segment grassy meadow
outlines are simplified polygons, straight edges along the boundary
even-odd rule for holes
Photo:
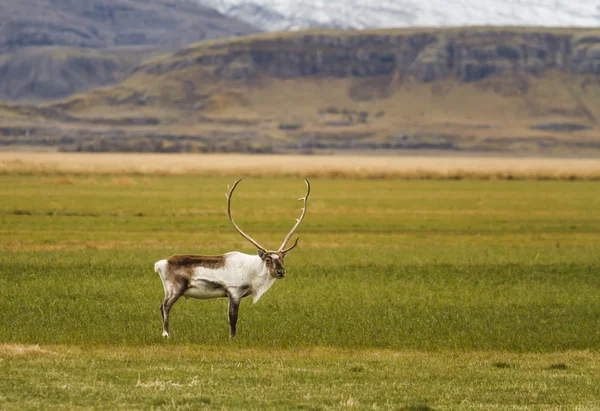
[[[595,181],[417,180],[313,177],[307,216],[299,231],[300,245],[287,256],[287,277],[277,282],[254,306],[248,298],[242,302],[236,340],[229,342],[225,299],[206,301],[180,299],[171,312],[171,340],[162,340],[159,307],[163,297],[162,285],[152,266],[157,260],[176,253],[217,254],[232,250],[254,253],[251,245],[232,229],[226,215],[225,191],[234,178],[226,176],[41,172],[3,171],[0,183],[0,409],[109,408],[195,409],[200,408],[245,409],[598,409],[600,405],[600,189]],[[277,247],[298,216],[305,184],[298,178],[269,175],[242,181],[232,202],[236,223],[266,247]]]

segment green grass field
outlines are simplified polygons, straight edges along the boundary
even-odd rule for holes
[[[287,258],[287,277],[277,282],[255,306],[249,299],[242,301],[236,341],[229,342],[225,299],[206,301],[180,299],[171,312],[172,340],[162,341],[159,308],[164,293],[153,263],[174,253],[217,254],[233,250],[255,252],[231,227],[226,215],[226,188],[234,179],[181,176],[35,176],[2,175],[0,183],[0,409],[102,408],[219,409],[600,409],[600,190],[597,182],[467,181],[427,181],[314,179],[307,217],[299,230],[300,244]],[[241,183],[232,210],[239,225],[266,247],[277,247],[299,214],[304,185],[301,179],[256,178]]]

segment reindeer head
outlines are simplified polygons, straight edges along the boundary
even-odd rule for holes
[[[285,238],[279,249],[275,251],[266,249],[239,228],[234,221],[231,215],[231,200],[233,192],[242,179],[237,179],[226,196],[228,200],[228,207],[227,209],[229,218],[233,226],[238,232],[258,249],[258,255],[264,262],[271,276],[279,279],[284,278],[286,273],[283,264],[286,254],[291,250],[297,246],[299,238],[297,238],[291,247],[284,249],[292,236],[299,226],[305,216],[307,200],[310,193],[310,184],[307,178],[305,180],[307,187],[307,194],[298,200],[303,201],[302,215],[295,221],[297,222]]]
[[[285,254],[278,252],[266,251],[259,249],[258,254],[263,261],[265,262],[267,269],[272,277],[280,279],[285,277],[286,272],[283,265]]]

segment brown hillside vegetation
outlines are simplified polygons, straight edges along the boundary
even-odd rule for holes
[[[229,151],[314,153],[350,150],[392,149],[427,149],[465,151],[493,151],[527,153],[600,153],[599,102],[600,32],[596,30],[569,29],[465,28],[432,30],[318,31],[260,35],[200,43],[149,61],[118,85],[88,93],[48,106],[50,123],[60,130],[63,150],[90,151]],[[29,130],[29,143],[51,140],[47,130]],[[13,137],[24,131],[14,130]]]

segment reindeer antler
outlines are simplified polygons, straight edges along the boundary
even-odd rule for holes
[[[279,248],[276,252],[281,252],[284,254],[288,252],[298,244],[298,237],[290,248],[284,250],[284,248],[287,244],[294,233],[297,229],[304,218],[306,213],[307,204],[307,200],[310,193],[310,184],[308,179],[305,179],[307,187],[307,192],[305,196],[299,199],[303,204],[302,213],[300,217],[296,219],[296,223],[288,234]],[[270,252],[255,240],[240,229],[234,221],[231,212],[231,200],[233,192],[242,179],[237,179],[234,183],[232,187],[231,187],[226,195],[228,202],[227,208],[228,216],[234,228],[246,239],[259,249],[265,252]]]
[[[228,193],[226,196],[228,201],[227,208],[228,216],[234,228],[246,239],[259,249],[266,252],[267,250],[251,237],[242,231],[233,220],[230,209],[231,209],[231,200],[233,192],[239,183],[243,179],[237,179],[230,190],[228,184]]]
[[[286,253],[292,249],[296,246],[298,242],[298,237],[293,246],[285,250],[283,250],[287,244],[294,233],[297,229],[304,218],[306,213],[307,205],[307,200],[309,196],[310,192],[310,184],[308,179],[305,180],[307,187],[307,192],[305,196],[299,199],[299,201],[303,201],[303,205],[301,217],[296,220],[297,222],[285,238],[282,244],[277,251],[280,252]]]

